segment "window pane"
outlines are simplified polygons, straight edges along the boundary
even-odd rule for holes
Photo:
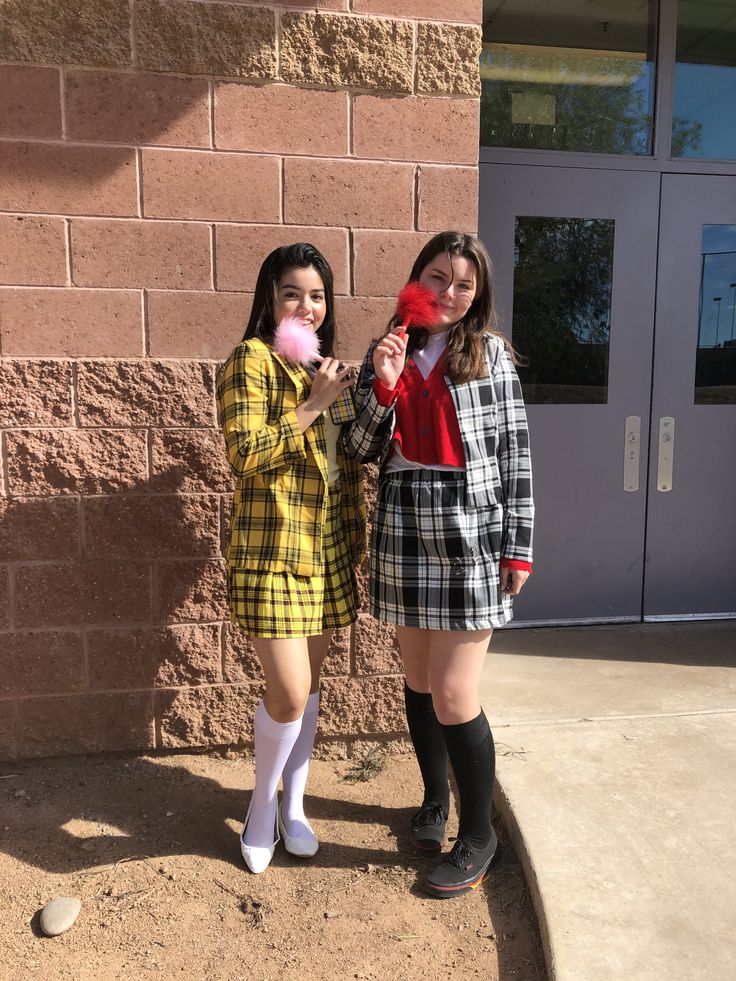
[[[702,238],[701,287],[698,344],[696,359],[695,404],[713,404],[736,403],[736,225],[704,225]]]
[[[736,0],[679,0],[672,145],[672,156],[723,159],[736,159]]]
[[[484,0],[484,40],[481,58],[481,144],[485,146],[528,148],[651,155],[654,90],[654,56],[656,4],[640,0],[606,0],[596,3],[571,3],[564,0]]]
[[[512,332],[514,345],[526,363],[519,371],[526,401],[530,403],[606,403],[607,391],[614,230],[614,220],[604,219],[518,217],[516,221]]]

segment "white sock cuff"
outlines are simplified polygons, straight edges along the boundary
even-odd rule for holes
[[[254,721],[259,730],[272,739],[281,739],[292,735],[300,730],[302,725],[303,715],[290,722],[282,723],[278,722],[270,717],[263,701],[261,701],[256,710]]]

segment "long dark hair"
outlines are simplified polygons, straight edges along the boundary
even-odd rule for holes
[[[251,312],[243,339],[259,338],[271,346],[277,325],[275,315],[277,284],[287,269],[314,267],[321,279],[324,287],[326,314],[317,332],[322,356],[333,357],[336,328],[333,277],[331,268],[324,256],[310,243],[296,243],[277,248],[268,255],[261,265],[256,283]]]
[[[436,235],[423,247],[414,263],[409,277],[409,281],[417,281],[425,268],[438,254],[445,254],[451,262],[454,256],[466,258],[472,262],[476,276],[476,295],[471,306],[463,319],[450,328],[446,350],[447,372],[454,382],[460,383],[483,377],[488,371],[485,354],[484,335],[493,334],[501,338],[515,360],[516,356],[508,341],[498,330],[498,320],[495,305],[492,263],[487,251],[481,241],[473,236],[454,231],[445,231]],[[429,336],[426,329],[411,327],[409,331],[407,358],[416,350],[424,347]],[[393,318],[388,329],[399,324],[398,318]]]

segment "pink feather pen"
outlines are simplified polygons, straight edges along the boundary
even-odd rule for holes
[[[283,318],[276,328],[272,345],[274,352],[290,362],[302,365],[307,368],[321,362],[319,339],[313,331],[298,317],[291,315]]]

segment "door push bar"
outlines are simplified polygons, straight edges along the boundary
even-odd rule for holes
[[[630,416],[626,418],[624,453],[623,484],[625,492],[635,492],[639,490],[640,451],[641,433],[641,416]],[[675,421],[673,417],[661,417],[659,423],[658,452],[657,490],[661,492],[669,492],[672,488]]]

